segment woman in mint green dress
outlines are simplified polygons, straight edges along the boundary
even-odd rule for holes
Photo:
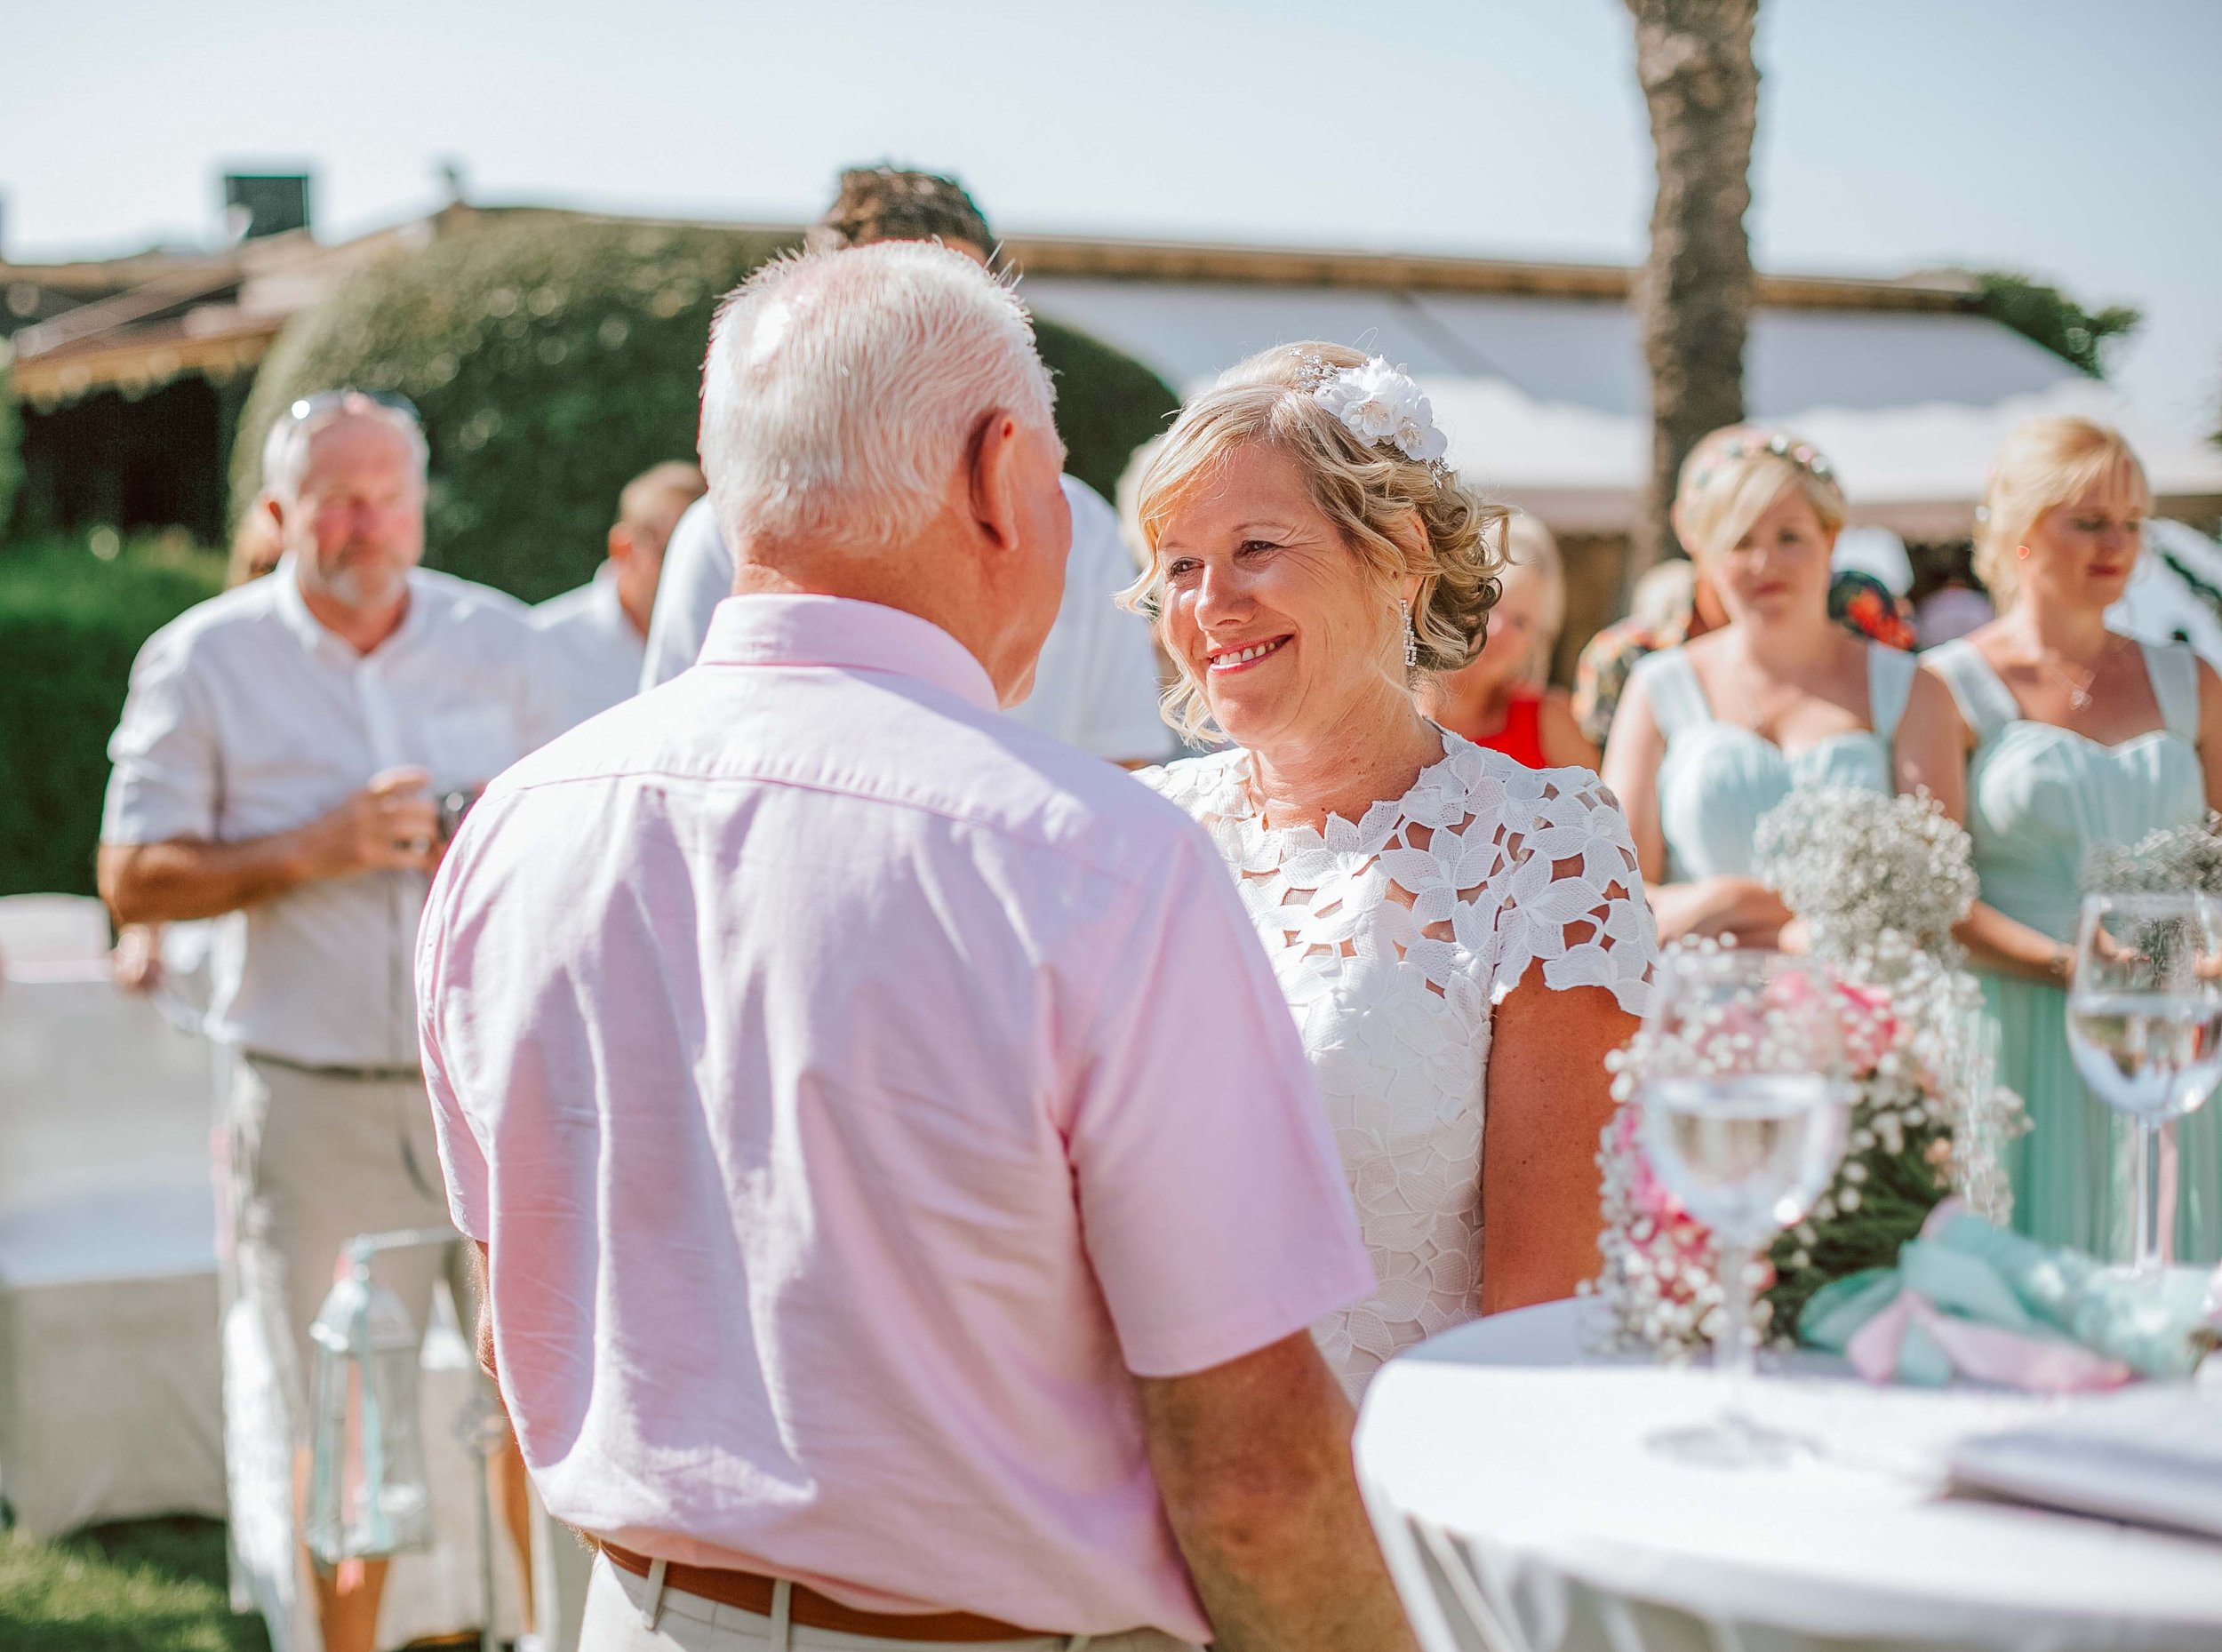
[[[1827,613],[1830,553],[1844,518],[1844,499],[1827,461],[1810,446],[1783,434],[1734,427],[1705,437],[1685,464],[1673,515],[1676,531],[1729,614],[1729,624],[1683,646],[1649,655],[1634,668],[1611,730],[1602,774],[1627,812],[1662,940],[1685,936],[1732,936],[1744,946],[1776,946],[1791,915],[1754,875],[1756,823],[1797,786],[1850,785],[1885,794],[1911,790],[1957,768],[1950,696],[1905,652],[1848,634]]]
[[[2130,1130],[2081,1083],[2066,1042],[2064,999],[2080,907],[2079,872],[2088,848],[2197,822],[2222,798],[2222,682],[2183,644],[2147,645],[2106,629],[2105,611],[2121,596],[2138,558],[2150,495],[2140,465],[2116,432],[2079,419],[2040,419],[2017,427],[1996,460],[1978,536],[1978,568],[2002,610],[1999,619],[1925,656],[1925,665],[1951,690],[1964,770],[1936,788],[1948,808],[1962,813],[1973,842],[1981,900],[1961,930],[2001,1030],[2001,1079],[2024,1096],[2033,1129],[2005,1152],[2015,1191],[2014,1226],[2040,1239],[2118,1259],[2129,1255]],[[2172,1234],[2178,1261],[2211,1263],[2222,1255],[2222,1103],[2212,1103],[2171,1128],[2176,1192]]]

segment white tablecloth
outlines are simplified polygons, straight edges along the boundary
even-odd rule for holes
[[[1661,1456],[1644,1443],[1658,1429],[1707,1420],[1720,1403],[1710,1373],[1583,1358],[1571,1302],[1484,1320],[1431,1342],[1385,1368],[1367,1396],[1356,1444],[1361,1480],[1389,1562],[1430,1652],[1663,1652],[1666,1649],[1935,1646],[2025,1652],[2212,1652],[2222,1648],[2222,1544],[1944,1494],[1943,1448],[1962,1433],[2013,1425],[2057,1402],[1991,1392],[1872,1388],[1810,1357],[1759,1393],[1761,1420],[1818,1441],[1823,1450],[1784,1468],[1731,1471],[1690,1466]]]

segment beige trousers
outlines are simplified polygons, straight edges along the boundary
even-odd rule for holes
[[[333,1280],[340,1247],[357,1233],[410,1228],[450,1228],[429,1102],[420,1081],[334,1077],[245,1055],[236,1062],[230,1117],[238,1291],[258,1315],[280,1375],[289,1437],[298,1448],[307,1446],[316,1358],[309,1329]],[[436,1283],[445,1274],[467,1338],[477,1313],[469,1268],[460,1241],[383,1252],[373,1262],[373,1278],[400,1297],[421,1335],[428,1323]]]
[[[1139,1630],[1107,1637],[1053,1636],[1011,1641],[959,1643],[896,1640],[789,1624],[667,1588],[652,1588],[649,1581],[595,1558],[578,1652],[1197,1652],[1193,1647],[1155,1630]]]

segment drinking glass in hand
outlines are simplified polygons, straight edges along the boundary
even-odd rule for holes
[[[2087,1084],[2108,1106],[2130,1117],[2137,1129],[2130,1181],[2134,1228],[2131,1271],[2147,1275],[2162,1266],[2163,1198],[2154,1161],[2160,1128],[2198,1108],[2222,1078],[2222,906],[2210,897],[2187,892],[2090,895],[2084,901],[2066,1008],[2070,1049]]]
[[[1642,1147],[1655,1175],[1716,1240],[1722,1299],[1714,1362],[1725,1385],[1723,1415],[1712,1424],[1654,1436],[1656,1448],[1687,1460],[1730,1467],[1781,1462],[1802,1443],[1760,1425],[1746,1409],[1754,1359],[1751,1275],[1756,1253],[1782,1228],[1802,1218],[1830,1181],[1843,1153],[1850,1096],[1842,994],[1832,974],[1819,962],[1771,951],[1684,951],[1662,961],[1647,1030],[1651,1050],[1639,1093]]]

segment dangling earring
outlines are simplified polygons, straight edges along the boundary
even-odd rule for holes
[[[2030,557],[2031,554],[2030,548],[2026,545],[2017,546],[2016,555],[2019,560],[2026,561]]]
[[[1403,658],[1408,672],[1416,666],[1418,658],[1418,646],[1416,634],[1412,623],[1409,601],[1400,598],[1400,612],[1402,617],[1403,635]]]

